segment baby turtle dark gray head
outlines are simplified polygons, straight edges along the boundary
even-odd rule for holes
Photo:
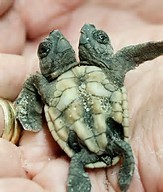
[[[76,64],[75,52],[74,51],[70,44],[61,33],[60,31],[56,30],[54,31],[52,31],[48,37],[46,39],[41,42],[38,48],[38,55],[40,62],[40,67],[42,75],[44,75],[49,81],[54,79],[65,72],[67,70],[70,68],[72,68],[74,63]]]
[[[130,184],[134,171],[134,159],[131,147],[128,142],[129,133],[128,129],[128,115],[127,96],[126,91],[123,85],[125,73],[146,60],[150,60],[163,54],[163,42],[152,42],[130,46],[124,48],[114,54],[108,35],[103,30],[97,30],[94,25],[86,24],[82,27],[79,43],[79,62],[76,61],[74,50],[64,36],[57,30],[52,31],[46,39],[39,45],[38,52],[40,63],[41,74],[38,73],[29,77],[26,81],[22,90],[15,103],[17,118],[21,123],[25,130],[38,131],[42,128],[42,107],[44,106],[45,117],[50,131],[55,140],[71,159],[68,180],[67,184],[68,188],[68,192],[91,192],[91,185],[88,174],[84,170],[85,167],[93,168],[111,166],[115,164],[122,158],[122,164],[119,173],[119,178],[118,180],[121,191],[126,191]]]

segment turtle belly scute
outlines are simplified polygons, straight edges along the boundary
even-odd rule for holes
[[[99,67],[85,66],[80,66],[73,69],[65,73],[58,78],[56,84],[56,90],[50,106],[45,106],[45,113],[48,125],[51,132],[54,138],[65,152],[71,157],[74,153],[67,143],[69,132],[69,130],[73,130],[76,134],[80,142],[87,147],[90,151],[100,155],[104,152],[106,147],[108,143],[106,135],[106,128],[107,130],[106,119],[111,116],[112,110],[110,99],[111,96],[115,90],[113,85],[108,86],[109,83],[106,76]]]

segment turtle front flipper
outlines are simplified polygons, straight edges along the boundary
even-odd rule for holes
[[[42,103],[40,95],[39,95],[37,90],[33,84],[33,77],[31,76],[25,81],[24,86],[18,97],[14,103],[15,108],[16,112],[16,117],[20,122],[25,130],[36,132],[40,130],[42,127],[42,111],[43,103]]]
[[[163,55],[163,41],[160,41],[156,42],[149,42],[135,45],[131,45],[123,48],[117,52],[114,56],[116,58],[122,58],[128,62],[124,62],[124,65],[128,64],[130,61],[130,65],[127,65],[126,68],[132,69],[137,65],[142,63],[148,60],[152,60],[159,56]]]
[[[155,59],[155,58],[160,56],[163,55],[163,41],[160,41],[156,42],[150,42],[134,45],[129,46],[125,47],[118,51],[117,52],[117,53],[113,55],[111,69],[112,70],[116,73],[115,80],[117,77],[117,82],[119,82],[121,87],[124,80],[125,75],[128,71],[133,69],[140,64],[146,61]]]
[[[90,192],[91,190],[91,183],[89,178],[88,173],[85,172],[84,168],[86,164],[97,162],[99,159],[97,155],[92,153],[93,154],[89,153],[86,149],[81,149],[81,151],[77,153],[75,153],[71,159],[71,161],[69,170],[68,183],[67,181],[68,188],[68,192]]]

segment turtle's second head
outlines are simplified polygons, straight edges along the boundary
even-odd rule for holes
[[[81,34],[79,42],[79,55],[80,61],[86,61],[90,63],[91,64],[98,64],[99,62],[99,65],[107,62],[106,61],[106,60],[111,58],[113,54],[113,50],[109,37],[104,31],[96,29],[94,25],[90,24],[86,24],[82,27],[81,32]]]
[[[59,30],[55,30],[51,32],[50,32],[49,36],[42,41],[39,45],[38,50],[38,55],[40,63],[40,67],[42,75],[43,75],[49,80],[47,81],[51,81],[56,78],[70,68],[71,65],[75,65],[73,64],[76,63],[75,53],[71,45],[70,44],[62,34]]]

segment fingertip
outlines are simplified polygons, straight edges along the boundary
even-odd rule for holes
[[[25,171],[22,166],[21,160],[21,156],[19,148],[15,145],[10,142],[9,142],[4,139],[1,139],[0,137],[0,152],[1,156],[0,161],[0,168],[1,172],[0,173],[0,177],[26,177],[26,175]]]
[[[12,101],[16,98],[21,89],[24,82],[26,78],[29,73],[32,73],[32,71],[35,71],[38,66],[37,64],[35,65],[36,60],[29,61],[29,63],[27,63],[27,61],[23,56],[7,54],[0,54],[0,98],[4,98],[9,100]]]
[[[14,0],[0,0],[0,15],[4,14],[13,4],[14,2]]]

